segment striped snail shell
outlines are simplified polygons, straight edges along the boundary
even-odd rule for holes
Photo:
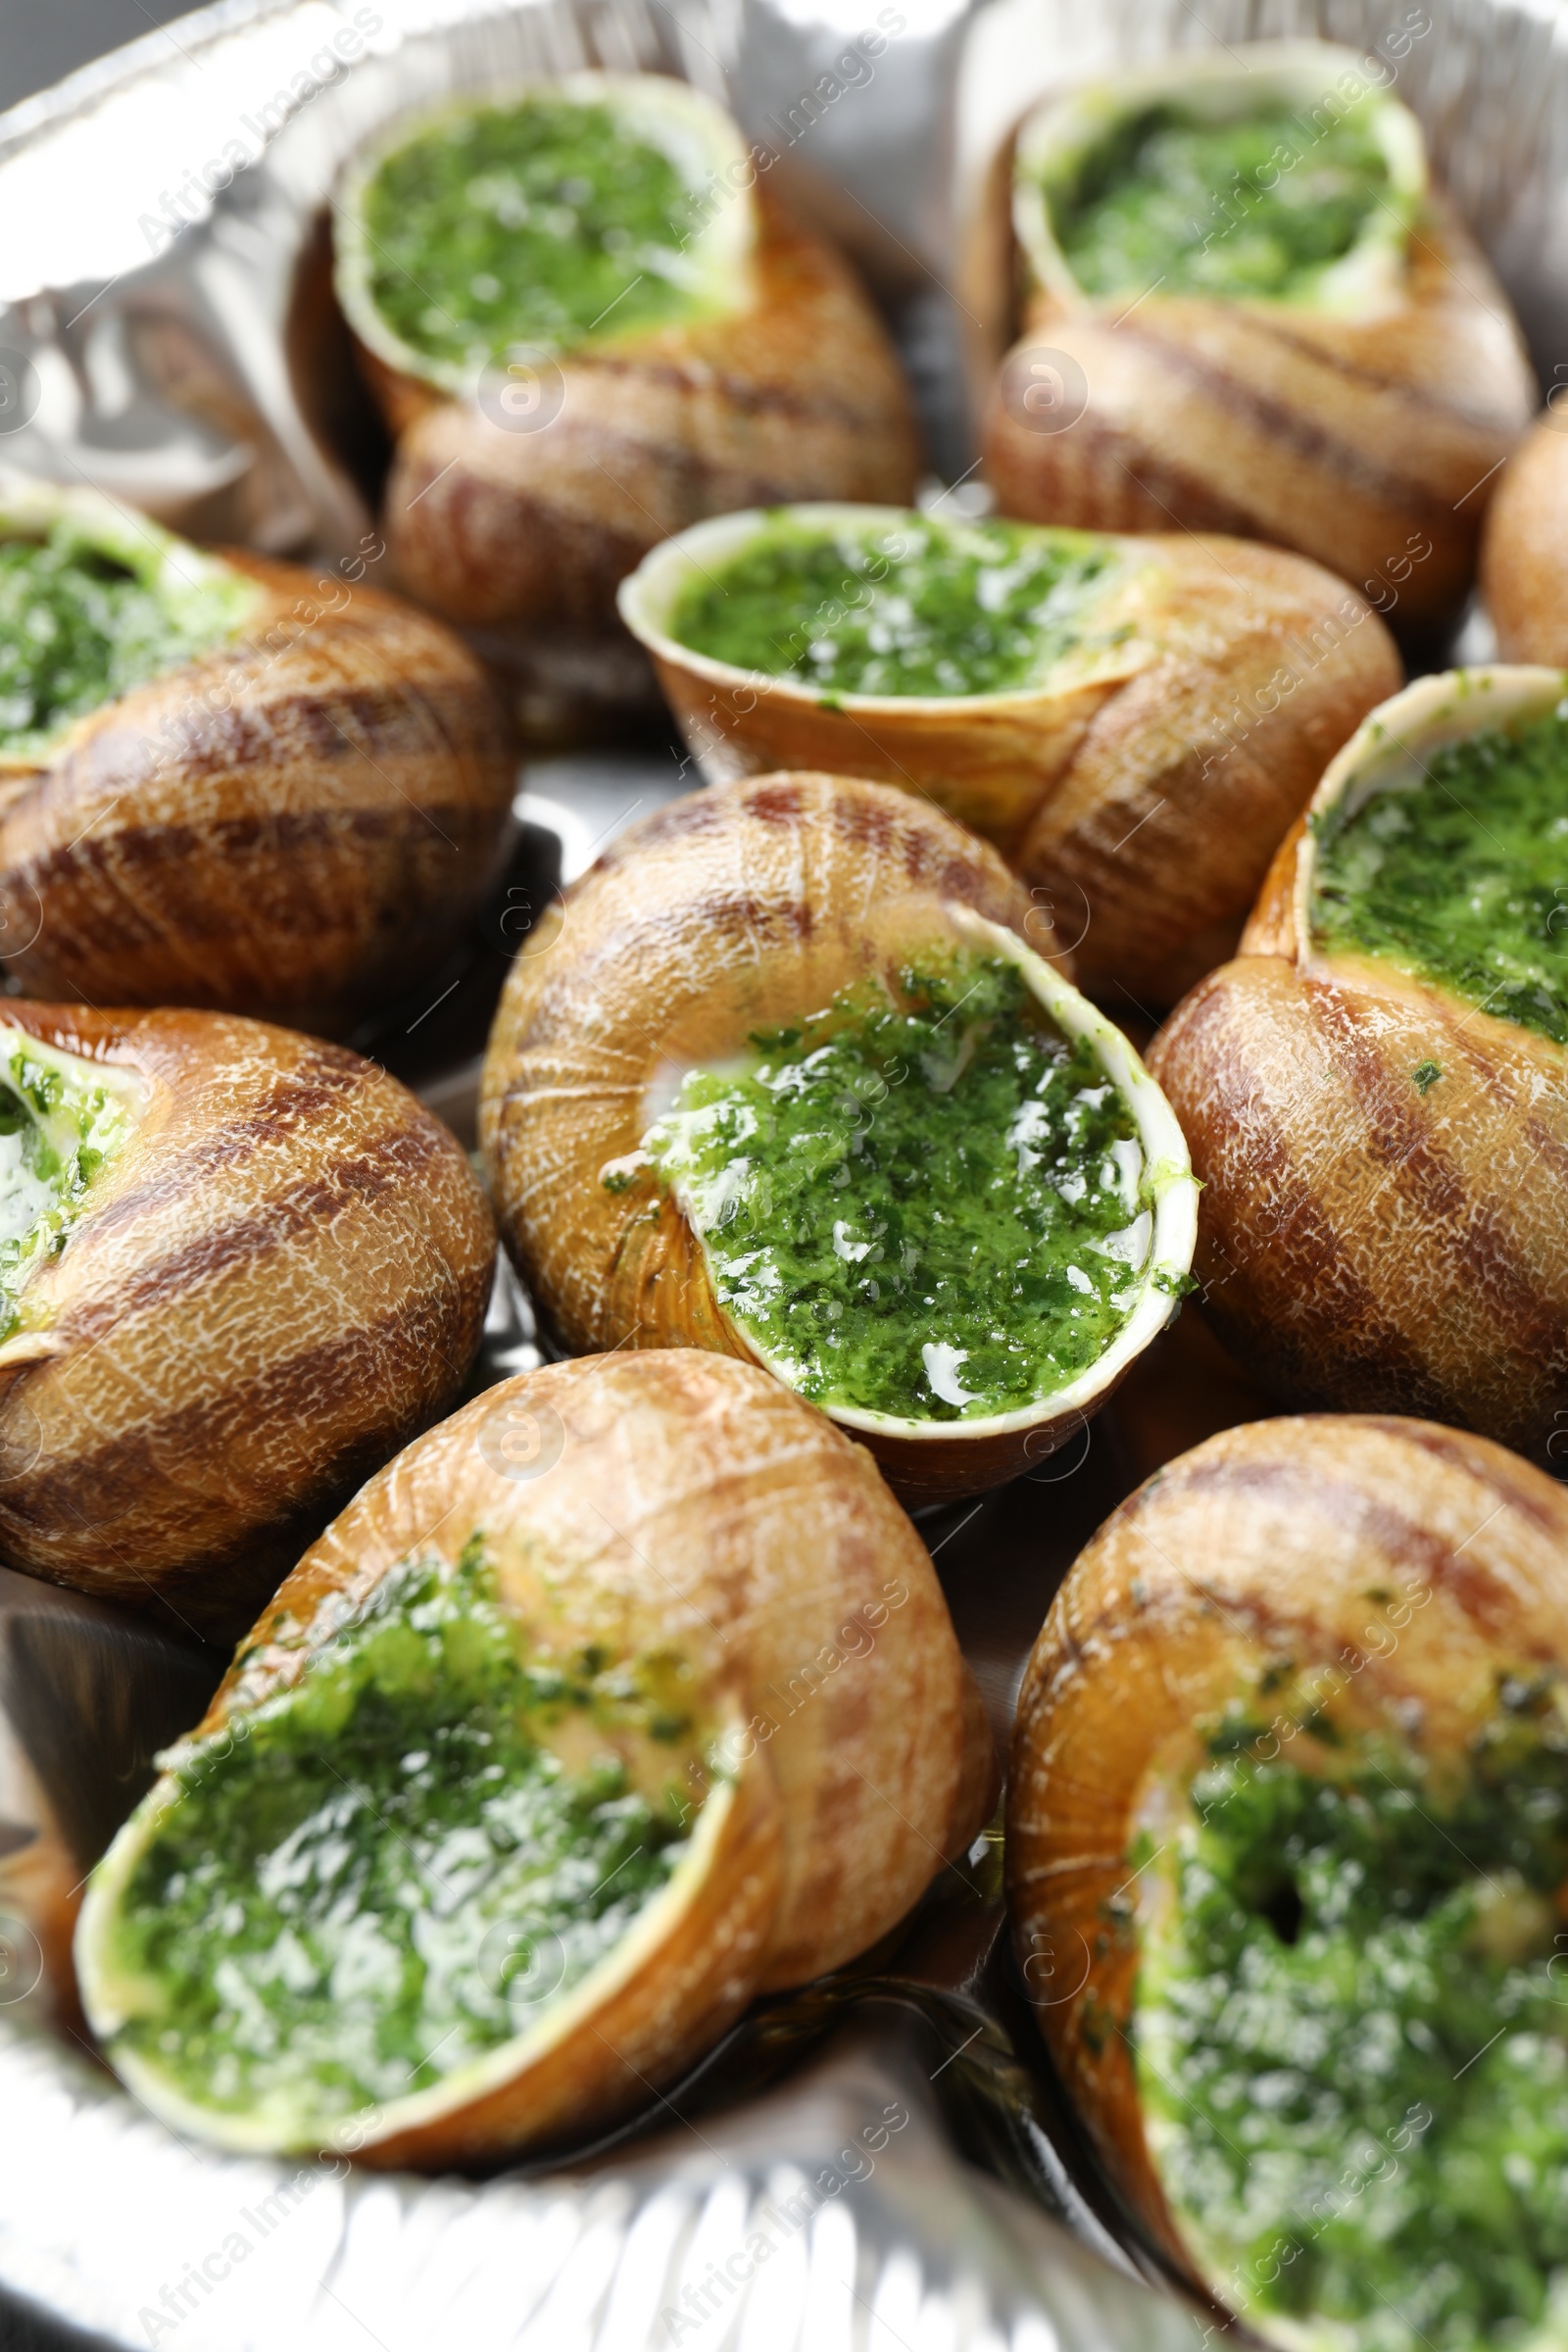
[[[1089,297],[1078,284],[1056,241],[1038,175],[1080,150],[1091,128],[1159,104],[1218,103],[1241,82],[1250,102],[1292,107],[1309,162],[1315,126],[1344,106],[1343,90],[1370,91],[1360,59],[1329,44],[1282,42],[1184,56],[1046,104],[1027,118],[998,168],[997,205],[1013,210],[1013,239],[994,238],[989,310],[1004,315],[1008,264],[1023,273],[1022,333],[991,389],[984,431],[987,475],[1004,513],[1094,528],[1214,531],[1264,539],[1323,562],[1405,625],[1434,627],[1458,611],[1473,577],[1488,482],[1527,423],[1535,402],[1532,374],[1502,288],[1446,196],[1430,183],[1419,125],[1392,94],[1373,101],[1398,158],[1394,186],[1414,216],[1396,276],[1370,276],[1360,298],[1328,304],[1162,293]]]
[[[235,551],[198,561],[255,588],[236,633],[78,718],[37,753],[0,758],[0,941],[9,970],[30,996],[105,1004],[187,1004],[261,1016],[334,1035],[430,972],[463,936],[505,854],[514,774],[505,714],[477,661],[448,629],[378,590]],[[75,516],[107,503],[33,487],[24,499],[0,498],[0,537],[32,536],[61,512]],[[137,535],[181,544],[139,522]]]
[[[648,1652],[678,1676],[684,1709],[721,1747],[683,1862],[591,1974],[479,2062],[378,2108],[352,2145],[365,2163],[427,2168],[494,2161],[565,2130],[580,2137],[639,2103],[715,2041],[750,1999],[841,1967],[897,1924],[942,1865],[969,1844],[995,1796],[992,1737],[927,1553],[863,1451],[760,1370],[729,1359],[667,1349],[549,1365],[485,1393],[388,1463],[304,1556],[263,1615],[194,1738],[233,1728],[304,1676],[332,1635],[411,1554],[455,1562],[477,1538],[493,1562],[501,1600],[540,1666],[593,1649],[632,1666]],[[75,1950],[86,2009],[113,2058],[128,1996],[114,1968],[114,1917],[129,1875],[179,1790],[172,1779],[154,1788],[116,1842],[89,1895]],[[251,2148],[272,2144],[264,2123],[187,2098],[146,2060],[123,2069],[144,2099],[182,2128]],[[520,1469],[511,1443],[525,1425],[551,1436]]]
[[[1244,2277],[1182,2213],[1194,2181],[1178,2161],[1168,2169],[1139,2082],[1140,2004],[1147,1936],[1164,1899],[1160,1858],[1181,1840],[1195,1774],[1214,1757],[1209,1739],[1232,1716],[1257,1727],[1257,1755],[1313,1772],[1363,1733],[1412,1741],[1432,1787],[1442,1788],[1494,1714],[1506,1678],[1560,1674],[1568,1658],[1568,1500],[1555,1483],[1492,1443],[1417,1420],[1349,1415],[1267,1420],[1222,1432],[1162,1468],[1108,1518],[1070,1570],[1032,1652],[1020,1690],[1009,1777],[1006,1869],[1015,1946],[1040,2030],[1094,2149],[1143,2237],[1186,2282],[1229,2305],[1254,2331],[1275,2342],[1352,2340],[1345,2318],[1255,2306],[1236,2290]],[[1291,2221],[1309,2248],[1325,2207],[1303,2204]],[[1301,2063],[1309,2078],[1316,2022],[1297,2017]],[[1241,1984],[1231,1995],[1239,2010],[1268,1995]],[[1236,2232],[1268,2246],[1267,2225],[1254,2219]],[[1456,2168],[1453,2196],[1462,2214],[1468,2194]],[[1366,2118],[1346,2118],[1346,2149]],[[1362,2085],[1375,2097],[1378,2070],[1367,2065]]]
[[[764,185],[733,123],[683,84],[647,74],[635,84],[640,108],[662,104],[710,150],[732,265],[726,301],[684,322],[583,340],[540,361],[513,410],[507,392],[459,395],[387,331],[354,260],[366,164],[351,166],[338,199],[338,287],[364,368],[397,444],[381,516],[400,580],[420,603],[471,633],[497,667],[521,680],[524,711],[584,697],[653,700],[646,671],[615,621],[615,585],[659,540],[709,514],[798,498],[908,499],[918,471],[918,439],[910,401],[892,344],[853,271],[826,243],[803,230]],[[580,74],[561,86],[577,98],[617,92],[616,77]]]
[[[129,1132],[88,1186],[58,1251],[32,1268],[19,1294],[19,1326],[0,1345],[0,1552],[18,1567],[98,1595],[162,1610],[202,1635],[232,1636],[296,1554],[304,1535],[395,1447],[455,1399],[478,1346],[494,1259],[493,1221],[465,1155],[451,1133],[382,1070],[338,1047],[239,1018],[194,1011],[113,1012],[13,1002],[4,1030],[73,1059],[82,1080],[100,1073],[131,1105]]]
[[[1065,1386],[1016,1410],[964,1419],[917,1419],[832,1403],[824,1409],[871,1447],[898,1494],[926,1500],[981,1490],[1013,1475],[1081,1428],[1166,1321],[1187,1265],[1194,1204],[1181,1133],[1124,1039],[1035,950],[1054,948],[1052,926],[986,845],[908,794],[852,777],[791,772],[709,789],[672,804],[621,836],[529,938],[510,976],[487,1049],[481,1087],[479,1131],[505,1239],[549,1326],[569,1351],[684,1345],[748,1357],[759,1352],[721,1303],[698,1229],[641,1153],[650,1096],[673,1070],[733,1056],[760,1025],[787,1023],[920,955],[959,947],[1012,960],[1053,1022],[1087,1044],[1130,1109],[1154,1197],[1149,1246],[1128,1318],[1102,1354]],[[635,1170],[616,1190],[602,1181],[606,1168]]]
[[[1550,1446],[1568,1408],[1568,1249],[1560,1204],[1568,1143],[1565,1047],[1389,959],[1316,942],[1311,917],[1318,825],[1342,801],[1393,786],[1434,750],[1471,732],[1554,711],[1564,694],[1561,672],[1520,667],[1424,677],[1381,709],[1329,767],[1308,813],[1282,846],[1235,959],[1211,974],[1177,1007],[1151,1050],[1151,1065],[1177,1110],[1202,1186],[1197,1257],[1205,1307],[1236,1356],[1278,1397],[1300,1406],[1412,1412],[1470,1427],[1535,1456]]]

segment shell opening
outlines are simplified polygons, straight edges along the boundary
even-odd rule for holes
[[[1151,1115],[1152,1082],[1105,1052],[1111,1031],[1010,934],[954,907],[951,931],[880,975],[846,986],[829,1004],[749,1037],[748,1053],[666,1073],[642,1149],[699,1236],[716,1300],[747,1347],[784,1381],[853,1427],[906,1424],[956,1432],[1026,1423],[1094,1390],[1154,1299],[1152,1329],[1165,1320],[1192,1255],[1191,1180],[1175,1120]]]
[[[628,77],[585,73],[505,93],[466,98],[400,119],[363,154],[346,178],[336,205],[336,272],[340,300],[361,340],[396,368],[456,393],[479,393],[481,406],[503,429],[524,430],[549,421],[559,402],[549,355],[646,334],[745,304],[756,225],[750,158],[732,122],[688,85],[658,75]],[[503,371],[491,399],[484,389],[489,370]]]
[[[94,1877],[77,1942],[85,2000],[114,2063],[148,2102],[229,2145],[287,2148],[358,2145],[414,2101],[427,2108],[507,2064],[621,1956],[682,1876],[712,1791],[731,1778],[713,1728],[698,1718],[686,1664],[674,1651],[625,1657],[593,1642],[560,1656],[505,1606],[484,1537],[476,1533],[455,1562],[420,1553],[387,1572],[356,1612],[307,1643],[302,1671],[163,1759],[167,1775],[131,1818]]]

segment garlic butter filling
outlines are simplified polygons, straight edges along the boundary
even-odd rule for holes
[[[754,1033],[741,1059],[687,1071],[671,1105],[648,1130],[642,1149],[701,1235],[719,1301],[764,1360],[803,1395],[820,1403],[938,1422],[980,1418],[1021,1410],[1066,1387],[1104,1354],[1138,1298],[1152,1243],[1152,1199],[1133,1112],[1085,1041],[1072,1041],[1050,1021],[1010,960],[944,950],[899,972],[896,991],[861,983],[793,1025]],[[620,1161],[601,1172],[607,1190],[624,1189],[634,1168]]]
[[[153,1791],[98,1872],[100,1996],[120,2012],[108,2053],[133,2083],[157,2078],[203,2110],[265,2120],[284,2143],[317,2144],[346,2116],[437,2086],[540,2023],[617,1945],[669,1882],[684,1852],[710,1775],[682,1660],[672,1652],[627,1657],[592,1645],[556,1657],[503,1605],[483,1537],[475,1535],[453,1565],[433,1555],[410,1558],[384,1575],[359,1612],[318,1644],[300,1679],[163,1759],[175,1793]]]

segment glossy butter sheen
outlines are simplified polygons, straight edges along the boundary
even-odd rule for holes
[[[128,1883],[116,1931],[120,1963],[151,1992],[114,2040],[200,2104],[238,2114],[265,2103],[288,2115],[301,2145],[359,2109],[427,2088],[529,2029],[615,1944],[674,1869],[690,1805],[676,1796],[687,1719],[650,1698],[644,1680],[595,1651],[563,1663],[527,1656],[519,1629],[500,1605],[481,1538],[474,1538],[454,1567],[416,1557],[383,1579],[357,1619],[321,1645],[301,1680],[174,1760],[180,1791]],[[651,1802],[635,1786],[613,1736],[631,1731],[668,1749],[670,1796]],[[565,1721],[583,1753],[566,1764],[553,1743]]]
[[[797,1026],[754,1035],[747,1064],[689,1072],[674,1110],[649,1133],[645,1147],[702,1235],[719,1300],[784,1378],[817,1403],[950,1422],[1019,1410],[1068,1384],[1100,1358],[1125,1321],[1149,1242],[1141,1152],[1131,1111],[1085,1043],[1072,1044],[1041,1015],[1014,964],[963,956],[900,974],[901,1003],[879,990],[849,991]],[[612,1188],[627,1179],[612,1167],[602,1180]]]
[[[1550,2281],[1568,2263],[1568,1990],[1556,1981],[1563,1938],[1556,1899],[1568,1868],[1568,1746],[1546,1687],[1501,1678],[1502,1707],[1473,1743],[1467,1769],[1433,1772],[1397,1738],[1345,1743],[1321,1721],[1320,1770],[1303,1770],[1240,1718],[1213,1740],[1186,1818],[1160,1863],[1169,1890],[1161,1927],[1145,1933],[1135,2030],[1140,2087],[1166,2192],[1231,2306],[1263,2325],[1284,2320],[1321,2335],[1338,2326],[1369,2352],[1468,2352],[1484,2343],[1522,2342],[1558,2307]]]

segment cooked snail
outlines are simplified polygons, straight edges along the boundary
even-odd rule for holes
[[[1023,330],[990,395],[984,433],[988,476],[1004,511],[1046,521],[1117,529],[1192,528],[1266,539],[1323,562],[1406,623],[1435,625],[1459,608],[1472,578],[1489,481],[1537,405],[1531,373],[1501,287],[1446,197],[1431,183],[1420,125],[1353,53],[1319,43],[1283,43],[1183,56],[1046,103],[1024,120],[1011,158],[1009,190]]]
[[[727,118],[687,85],[664,77],[581,74],[396,121],[355,163],[338,196],[335,229],[338,296],[397,443],[383,518],[401,579],[421,602],[470,631],[489,659],[515,674],[528,723],[651,695],[645,665],[615,624],[614,586],[651,546],[706,514],[797,497],[908,498],[918,451],[910,404],[889,340],[845,263],[795,226],[758,180],[758,164]]]
[[[567,2132],[580,2138],[679,2072],[755,1995],[839,1967],[886,1933],[979,1828],[995,1785],[990,1735],[929,1559],[864,1452],[753,1366],[668,1350],[553,1365],[485,1394],[387,1465],[307,1553],[253,1632],[207,1715],[115,1842],[86,1896],[75,1951],[88,2017],[123,2079],[174,2127],[239,2149],[350,2149],[378,2166],[478,2164]]]
[[[12,1001],[0,1025],[0,1555],[36,1575],[138,1606],[157,1606],[197,1631],[233,1635],[328,1510],[395,1447],[454,1401],[478,1345],[494,1253],[493,1223],[456,1139],[381,1070],[339,1048],[252,1022],[203,1012],[107,1012]]]
[[[1540,1455],[1568,1414],[1568,1239],[1561,1208],[1568,1141],[1568,906],[1561,903],[1568,816],[1568,716],[1562,672],[1500,667],[1423,678],[1375,713],[1330,767],[1306,817],[1282,848],[1234,961],[1199,984],[1158,1037],[1150,1060],[1181,1120],[1202,1187],[1197,1267],[1221,1337],[1267,1387],[1292,1402],[1431,1414]]]
[[[1010,1780],[1007,1863],[1018,1954],[1045,2039],[1107,2173],[1148,2242],[1268,2342],[1395,2352],[1555,2339],[1568,2176],[1568,2042],[1562,1896],[1568,1873],[1568,1502],[1554,1482],[1487,1442],[1418,1421],[1349,1417],[1263,1422],[1222,1433],[1160,1471],[1108,1520],[1069,1572],[1031,1658],[1020,1696]]]
[[[332,1033],[425,975],[456,943],[496,867],[509,820],[514,778],[503,712],[476,661],[450,632],[392,598],[244,553],[204,554],[94,495],[0,483],[0,953],[27,994],[112,1004],[184,1004],[263,1015]]]
[[[1500,477],[1489,510],[1482,549],[1481,591],[1494,625],[1501,657],[1510,662],[1568,665],[1568,442],[1563,434],[1568,418],[1554,402],[1534,426]]]
[[[1187,535],[1137,540],[997,522],[950,523],[897,510],[816,506],[774,516],[744,513],[697,526],[650,556],[620,592],[623,615],[653,656],[669,704],[710,779],[791,765],[871,775],[925,795],[994,843],[1054,909],[1085,982],[1164,1006],[1230,951],[1276,845],[1348,734],[1402,675],[1388,632],[1361,599],[1312,565],[1275,551]]]
[[[547,1321],[569,1351],[688,1345],[757,1359],[870,1446],[899,1493],[923,1497],[976,1491],[1008,1477],[1082,1426],[1171,1314],[1186,1282],[1195,1211],[1184,1142],[1125,1039],[1028,944],[1053,936],[992,850],[908,795],[854,778],[791,773],[698,792],[624,833],[529,938],[508,980],[483,1067],[479,1130],[505,1238]]]

